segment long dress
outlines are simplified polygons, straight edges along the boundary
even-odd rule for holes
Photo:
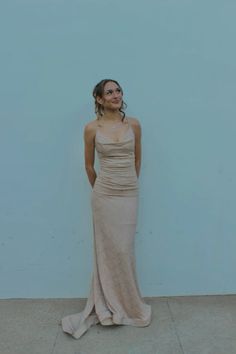
[[[95,146],[100,162],[100,169],[92,191],[92,205],[94,238],[93,242],[94,256],[94,266],[89,296],[85,307],[82,312],[64,317],[61,322],[63,331],[70,334],[78,340],[91,326],[108,319],[112,324],[144,327],[149,325],[151,321],[151,306],[145,303],[141,297],[136,275],[134,247],[138,204],[138,181],[135,168],[135,142],[133,129],[130,124],[121,142],[115,142],[97,130],[95,140]]]

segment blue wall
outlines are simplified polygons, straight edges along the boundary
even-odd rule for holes
[[[140,197],[139,220],[136,238],[136,257],[138,277],[142,294],[146,296],[236,293],[235,275],[236,221],[235,213],[236,193],[235,139],[236,133],[236,49],[235,45],[236,25],[235,19],[236,3],[230,0],[147,0],[132,1],[86,0],[2,0],[0,7],[0,95],[1,99],[0,110],[1,127],[0,131],[1,157],[0,190],[0,298],[29,297],[87,297],[92,268],[92,232],[90,202],[90,189],[84,169],[83,154],[83,126],[94,117],[91,90],[100,79],[108,77],[117,79],[124,88],[128,114],[139,118],[143,129],[143,161],[140,182]]]

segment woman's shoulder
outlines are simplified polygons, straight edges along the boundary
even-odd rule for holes
[[[97,126],[98,125],[97,118],[94,118],[96,119],[90,121],[85,125],[84,129],[85,133],[92,133],[96,132]]]
[[[138,126],[139,124],[140,126],[140,123],[138,119],[134,117],[127,116],[126,118],[130,124]]]
[[[140,124],[139,120],[137,118],[133,117],[126,117],[126,118],[132,127],[136,129],[141,127]]]

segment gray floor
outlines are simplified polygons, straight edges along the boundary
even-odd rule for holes
[[[85,299],[75,300],[61,299],[39,300],[0,300],[0,354],[137,354],[236,354],[236,296],[206,296],[151,298],[145,298],[146,302],[152,305],[152,322],[150,326],[145,328],[139,328],[128,326],[120,326],[104,327],[99,324],[93,327],[78,340],[62,332],[59,322],[64,315],[81,311],[85,304]]]

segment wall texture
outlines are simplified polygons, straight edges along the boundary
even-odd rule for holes
[[[235,215],[236,195],[235,137],[236,131],[236,49],[235,45],[236,25],[235,19],[236,3],[230,0],[137,0],[121,0],[116,2],[109,0],[2,0],[0,6],[0,127],[0,159],[1,163],[0,184],[0,298],[31,297],[87,297],[92,268],[92,232],[90,202],[90,189],[84,169],[83,154],[83,126],[94,117],[91,90],[100,79],[109,77],[117,79],[123,87],[128,105],[127,114],[139,118],[143,132],[143,161],[140,182],[140,197],[139,220],[136,237],[136,263],[141,292],[146,296],[236,293],[235,275],[236,221]]]

